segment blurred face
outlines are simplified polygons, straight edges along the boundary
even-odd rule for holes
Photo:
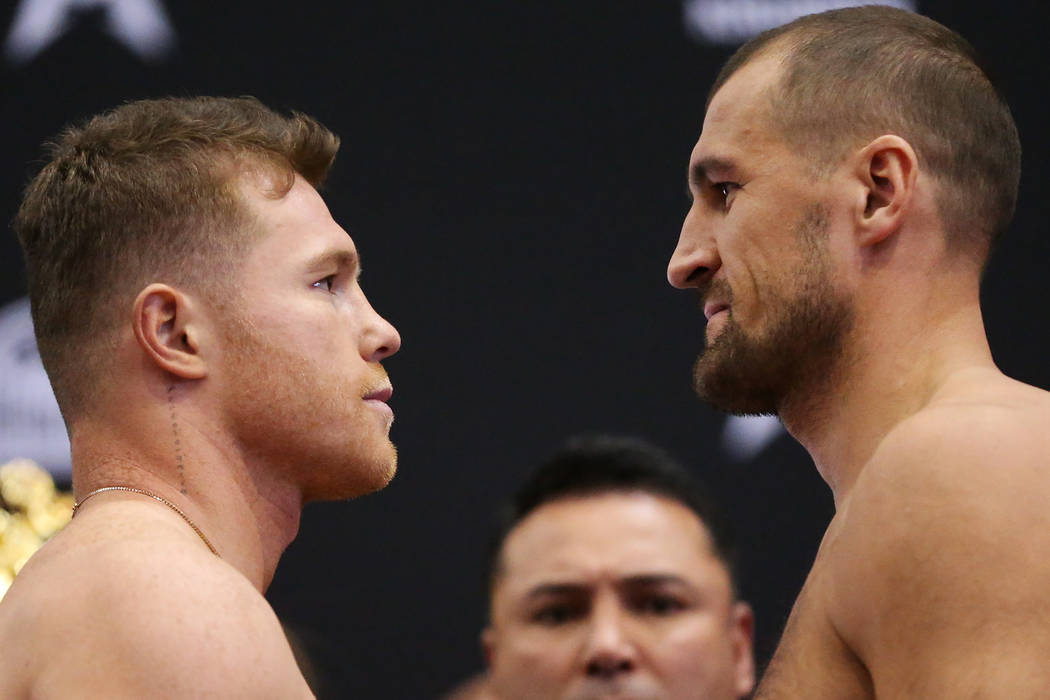
[[[812,173],[813,168],[777,137],[770,122],[768,88],[780,76],[776,62],[759,59],[741,68],[716,94],[709,107],[700,137],[691,155],[689,185],[693,201],[668,268],[668,279],[674,287],[698,289],[707,323],[706,346],[694,369],[694,386],[701,397],[732,413],[777,413],[788,398],[811,390],[827,377],[842,351],[844,337],[852,322],[852,307],[848,296],[836,288],[827,180]]]
[[[235,274],[238,293],[226,309],[226,343],[221,369],[228,429],[246,455],[302,488],[305,500],[350,497],[382,488],[393,477],[397,455],[388,435],[394,416],[387,402],[393,389],[380,362],[398,350],[401,341],[396,330],[373,310],[359,284],[360,263],[355,245],[347,233],[333,220],[319,194],[298,175],[290,191],[282,198],[266,197],[258,183],[247,177],[241,186],[247,206],[256,218],[259,237]]]
[[[503,546],[500,572],[494,586],[490,626],[483,634],[494,693],[504,700],[594,700],[598,699],[669,700],[737,698],[749,692],[753,684],[751,612],[745,604],[733,601],[727,567],[714,555],[708,533],[692,511],[674,501],[639,491],[567,498],[539,506],[510,533]]]

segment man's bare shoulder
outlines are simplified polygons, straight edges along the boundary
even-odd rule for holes
[[[14,686],[11,696],[54,697],[302,697],[310,695],[276,617],[262,595],[236,570],[208,551],[193,533],[177,531],[168,520],[150,521],[145,507],[139,536],[113,538],[120,528],[75,522],[34,556],[20,573],[0,608],[0,635],[19,639],[18,652],[0,661],[0,670]]]
[[[916,526],[928,527],[945,526],[949,535],[961,531],[953,519],[966,517],[970,523],[1000,518],[1019,523],[1025,515],[1040,519],[1049,512],[1045,505],[1050,493],[1050,393],[998,375],[964,383],[940,395],[887,434],[860,473],[833,524],[832,533],[846,535],[868,517],[890,517],[909,533],[918,532]]]
[[[862,471],[850,499],[875,497],[908,498],[926,492],[926,497],[958,495],[957,491],[980,491],[986,498],[994,498],[997,493],[1008,495],[1012,486],[1050,489],[1045,470],[1050,470],[1050,393],[996,374],[989,377],[973,378],[937,395],[927,406],[902,422],[886,435]]]
[[[1050,459],[1050,393],[1006,379],[976,382],[943,396],[893,430],[880,445],[838,510],[830,535],[826,568],[830,582],[829,613],[846,642],[857,652],[873,676],[876,687],[895,688],[904,695],[948,696],[962,689],[985,689],[987,697],[1021,697],[1050,680],[1043,661],[1050,652],[1050,603],[1044,593],[1050,586]]]

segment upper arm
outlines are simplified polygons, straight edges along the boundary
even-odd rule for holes
[[[890,696],[957,697],[974,692],[983,697],[1029,697],[1050,687],[1050,571],[1050,456],[1037,458],[1030,436],[994,414],[939,422],[941,417],[906,426],[888,439],[865,468],[844,508],[842,533],[832,556],[830,610],[834,624],[871,673],[876,692]]]
[[[838,635],[827,615],[821,582],[818,576],[809,580],[795,603],[779,644],[755,695],[755,700],[772,700],[802,698],[810,700],[850,700],[872,697],[870,678],[865,668]]]
[[[121,582],[87,581],[91,595],[75,596],[78,602],[64,628],[77,637],[62,646],[63,657],[48,665],[35,684],[39,697],[274,698],[311,697],[277,619],[261,595],[235,572],[205,572],[193,579],[170,576],[171,568],[162,572],[138,569],[126,572],[130,578]]]

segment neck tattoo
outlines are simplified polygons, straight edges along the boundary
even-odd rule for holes
[[[100,493],[112,491],[121,491],[145,495],[167,506],[180,516],[194,531],[215,556],[220,556],[218,552],[201,530],[180,508],[173,503],[162,497],[146,490],[127,486],[107,486],[92,491],[73,504],[72,517],[75,517],[79,507],[90,498]]]

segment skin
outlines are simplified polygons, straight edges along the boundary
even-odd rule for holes
[[[667,273],[673,286],[707,291],[721,279],[732,288],[733,321],[758,336],[780,310],[764,301],[763,288],[791,290],[792,264],[803,252],[785,224],[818,201],[828,214],[827,254],[834,293],[850,303],[852,320],[837,352],[816,352],[826,368],[822,382],[790,381],[774,406],[788,430],[806,447],[835,496],[836,510],[757,698],[1040,697],[1050,685],[1049,562],[1040,553],[1050,550],[1050,481],[1046,473],[1050,448],[1050,394],[1005,377],[992,362],[979,307],[980,257],[949,248],[933,199],[938,187],[905,139],[890,133],[855,145],[823,179],[813,175],[806,159],[773,136],[764,91],[780,77],[779,55],[765,54],[745,65],[722,87],[711,102],[690,166],[715,158],[734,161],[733,169],[709,170],[691,183],[695,199]],[[733,181],[728,208],[708,196],[724,180]],[[730,320],[728,313],[711,319],[707,338],[717,338]]]
[[[712,331],[705,350],[694,366],[694,386],[699,396],[726,411],[737,414],[768,414],[777,412],[781,399],[799,385],[810,387],[827,380],[827,359],[841,351],[842,340],[853,319],[849,303],[829,282],[825,207],[814,202],[791,227],[789,237],[803,244],[787,284],[774,286],[763,280],[741,294],[740,305],[736,304],[731,286],[726,279],[714,280],[702,294],[706,299],[705,313],[712,315]],[[755,328],[747,328],[747,301],[761,298],[763,315],[769,319]],[[737,323],[736,305],[740,307],[743,323]],[[746,206],[736,207],[738,213]]]
[[[694,513],[675,501],[639,491],[560,499],[540,506],[511,531],[503,546],[500,571],[494,585],[490,625],[482,636],[490,671],[489,692],[504,700],[626,698],[645,699],[736,698],[748,693],[753,686],[752,643],[753,619],[747,604],[733,600],[728,571],[714,553],[708,533]]]
[[[222,385],[228,387],[223,408],[228,416],[227,432],[235,437],[240,453],[262,452],[273,470],[282,473],[301,488],[305,500],[355,497],[382,488],[393,478],[397,453],[388,436],[394,415],[381,406],[359,400],[363,395],[392,386],[380,362],[401,345],[397,332],[372,309],[359,284],[360,261],[352,240],[332,219],[317,192],[300,179],[284,198],[252,197],[252,185],[246,191],[258,219],[270,230],[246,261],[236,289],[240,301],[223,329]],[[303,233],[310,228],[323,232],[312,240]],[[283,263],[292,250],[296,264]]]
[[[249,171],[238,180],[247,208],[256,215],[256,240],[246,258],[232,265],[223,295],[158,283],[146,285],[127,312],[128,321],[112,358],[121,381],[108,383],[91,408],[70,420],[75,490],[78,499],[98,487],[119,484],[147,489],[178,505],[219,550],[216,558],[177,513],[145,495],[107,492],[88,499],[71,523],[30,559],[0,604],[0,636],[19,640],[0,656],[0,694],[4,697],[217,697],[286,698],[311,696],[273,611],[263,597],[281,553],[295,536],[303,502],[315,498],[340,498],[381,488],[393,475],[396,459],[388,434],[392,416],[385,404],[365,398],[388,383],[380,363],[401,345],[396,330],[371,308],[359,287],[354,242],[332,219],[318,193],[298,175],[287,195],[273,197],[266,176]]]

